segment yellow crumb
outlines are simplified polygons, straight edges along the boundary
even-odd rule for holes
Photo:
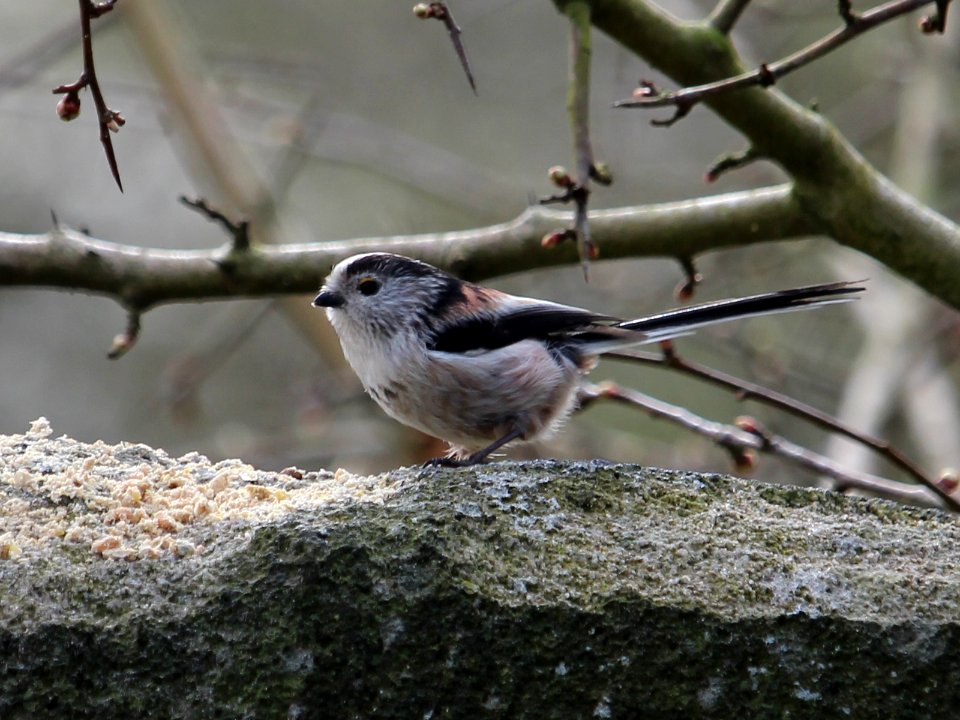
[[[105,536],[99,538],[91,543],[91,550],[96,553],[102,554],[109,550],[111,550],[119,547],[121,543],[120,538],[115,536]]]

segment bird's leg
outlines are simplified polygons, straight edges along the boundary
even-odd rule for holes
[[[512,441],[522,437],[522,432],[515,428],[502,437],[485,447],[464,458],[460,459],[445,457],[434,458],[424,463],[424,467],[436,466],[445,467],[467,467],[482,463],[491,454],[503,446]]]

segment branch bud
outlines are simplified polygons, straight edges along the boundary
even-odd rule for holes
[[[59,100],[56,110],[60,119],[66,122],[73,120],[80,114],[81,104],[79,96],[76,92],[68,92]]]
[[[638,87],[633,90],[632,96],[637,99],[653,97],[659,95],[659,92],[655,84],[651,81],[645,79],[641,79],[638,84]]]
[[[949,494],[953,494],[960,485],[960,473],[953,469],[946,469],[941,472],[936,484],[944,491]]]
[[[548,177],[556,186],[563,188],[567,188],[573,185],[573,180],[564,166],[556,166],[552,166],[548,171]]]
[[[111,132],[118,133],[121,126],[125,125],[126,121],[119,112],[115,111],[109,110],[105,119],[106,126]]]
[[[590,176],[597,182],[602,185],[607,186],[611,185],[613,181],[613,175],[608,163],[598,162],[591,165],[590,172]]]
[[[541,247],[549,249],[559,245],[572,237],[573,231],[569,229],[557,229],[545,234],[541,240]]]
[[[923,16],[918,23],[920,29],[923,34],[944,33],[944,22],[940,14],[933,16]]]
[[[698,272],[694,272],[678,284],[675,290],[675,296],[679,302],[687,302],[693,298],[698,284],[702,282],[703,276]]]
[[[744,416],[738,416],[734,421],[734,425],[738,428],[744,431],[752,434],[759,435],[760,431],[756,419],[750,416],[742,415]]]
[[[430,5],[426,3],[418,3],[413,8],[413,12],[415,16],[421,19],[427,19],[433,16],[433,11]]]
[[[735,471],[741,474],[747,474],[751,473],[756,469],[758,462],[758,457],[756,451],[752,449],[746,448],[731,453],[733,458]]]

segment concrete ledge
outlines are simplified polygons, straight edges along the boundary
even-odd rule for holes
[[[497,463],[474,470],[406,470],[368,479],[341,473],[270,474],[232,460],[214,465],[198,454],[176,459],[142,445],[85,444],[54,436],[40,420],[27,434],[0,438],[0,718],[258,717],[513,718],[640,717],[949,717],[960,704],[955,674],[960,656],[960,522],[941,512],[729,478],[598,463]]]

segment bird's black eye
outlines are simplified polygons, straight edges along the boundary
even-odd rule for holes
[[[371,296],[377,294],[381,287],[381,283],[373,277],[365,277],[359,281],[358,286],[357,286],[360,293],[366,296]]]

